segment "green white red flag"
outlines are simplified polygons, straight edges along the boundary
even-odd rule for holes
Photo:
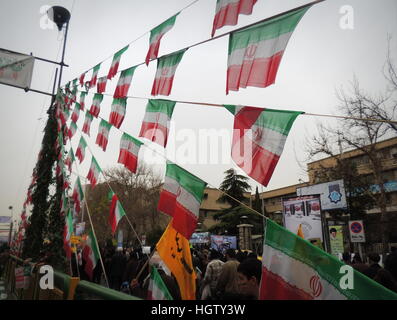
[[[150,300],[173,300],[173,299],[167,287],[161,277],[155,266],[151,266],[151,270],[149,283],[148,290],[148,295],[147,299]]]
[[[143,137],[160,145],[166,148],[168,137],[168,133],[170,129],[170,122],[172,115],[176,102],[174,101],[158,99],[149,99],[146,109],[146,112],[142,124],[139,136]]]
[[[175,23],[176,19],[176,18],[179,14],[179,11],[177,14],[170,18],[165,21],[158,26],[151,30],[149,42],[149,48],[145,61],[146,65],[149,65],[148,64],[151,59],[155,59],[158,57],[158,53],[160,44],[160,42],[165,33],[166,33],[170,30],[171,30]]]
[[[214,35],[216,30],[226,25],[237,25],[239,13],[240,14],[250,15],[257,0],[217,0],[216,9],[211,36],[212,38]]]
[[[113,101],[111,108],[111,112],[109,118],[109,123],[113,125],[119,129],[124,119],[126,111],[126,106],[127,98],[114,98]]]
[[[93,119],[93,115],[88,111],[86,111],[85,119],[82,131],[88,135],[89,137],[90,135],[90,127]]]
[[[175,53],[165,56],[161,57],[157,60],[157,69],[151,93],[154,96],[159,95],[163,95],[168,96],[171,92],[173,82],[175,73],[177,68],[179,64],[182,59],[183,55],[187,49],[183,49]]]
[[[96,238],[93,232],[93,230],[90,230],[87,240],[86,244],[83,249],[82,254],[83,258],[86,262],[84,270],[91,280],[93,279],[93,271],[95,268],[100,258],[100,254]]]
[[[229,39],[227,79],[226,94],[231,90],[236,92],[241,88],[245,88],[249,86],[264,88],[274,83],[280,62],[288,42],[296,26],[304,14],[311,7],[305,7],[257,24],[239,31],[231,33]]]
[[[105,75],[104,77],[100,77],[98,80],[97,87],[97,91],[98,93],[102,93],[106,91],[106,88],[107,78]]]
[[[93,98],[93,101],[90,109],[90,113],[97,118],[100,112],[100,105],[103,99],[103,95],[98,93],[96,93]]]
[[[112,193],[112,196],[110,209],[109,222],[110,225],[112,230],[112,234],[114,234],[117,228],[119,222],[124,215],[125,217],[125,212],[116,194]]]
[[[119,78],[117,86],[114,93],[114,98],[125,98],[127,95],[136,66],[129,68],[122,71]]]
[[[347,266],[335,257],[327,253],[269,219],[266,219],[262,264],[262,273],[259,296],[260,300],[343,300],[347,299],[362,300],[397,300],[397,294],[387,289],[378,283],[367,277],[350,266]],[[346,269],[341,273],[342,267],[350,268],[353,276],[350,282],[352,286],[345,289],[341,288],[346,285]]]
[[[87,144],[83,136],[81,136],[78,147],[76,151],[76,156],[79,160],[81,164],[82,163],[85,157],[85,149],[87,145]]]
[[[74,153],[72,148],[70,148],[70,149],[67,156],[65,160],[65,163],[68,167],[70,174],[72,171],[72,164],[75,160],[75,158]]]
[[[117,73],[121,58],[121,55],[128,49],[129,45],[127,45],[127,46],[115,53],[113,57],[112,63],[107,76],[107,79],[111,80]]]
[[[80,109],[83,110],[85,109],[85,98],[87,94],[87,92],[82,91],[80,95],[80,102],[79,100],[80,105]]]
[[[94,157],[92,157],[92,161],[91,164],[89,171],[87,175],[87,178],[90,182],[91,183],[91,187],[94,188],[97,183],[99,179],[99,175],[102,171]]]
[[[289,111],[230,105],[224,105],[230,112],[235,115],[234,124],[232,148],[232,158],[240,168],[252,178],[263,185],[267,186],[281,155],[289,132],[297,116],[303,113],[299,111]]]
[[[80,75],[79,80],[80,86],[83,87],[84,85],[84,83],[85,73],[84,73]]]
[[[118,162],[122,164],[133,173],[136,173],[138,162],[138,156],[140,148],[143,143],[127,134],[128,133],[123,133],[120,144],[120,151],[119,155]]]
[[[72,195],[72,197],[74,201],[74,208],[77,213],[79,213],[81,210],[82,203],[84,198],[84,194],[82,188],[79,177],[78,177],[76,181]]]
[[[106,121],[107,120],[102,119],[100,123],[96,140],[96,144],[101,147],[103,151],[106,151],[107,146],[108,142],[108,138],[111,127],[111,124]]]
[[[71,140],[72,138],[76,132],[77,130],[77,126],[75,122],[71,122],[70,125],[68,132],[68,136]]]
[[[71,118],[72,122],[77,123],[78,120],[81,107],[79,103],[75,103],[75,107],[72,114]]]
[[[196,227],[199,215],[199,211],[205,187],[208,184],[177,165],[168,161],[166,171],[165,182],[162,189],[158,205],[158,210],[173,217],[172,221],[172,225],[174,229],[183,235],[186,239],[190,239],[191,235],[194,231]]]
[[[64,250],[66,254],[67,259],[70,260],[71,258],[71,252],[72,252],[71,248],[70,239],[72,235],[73,231],[73,219],[72,214],[70,209],[69,208],[68,213],[65,217],[64,232]]]
[[[97,64],[99,65],[96,65],[93,69],[92,77],[89,83],[89,87],[91,88],[95,86],[97,82],[98,73],[100,68],[100,65],[102,64]]]

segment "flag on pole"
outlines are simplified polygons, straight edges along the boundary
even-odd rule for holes
[[[352,279],[346,280],[346,270],[341,272],[342,267],[350,268],[333,256],[287,230],[270,219],[266,219],[262,265],[262,274],[260,287],[259,300],[343,300],[347,299],[362,300],[397,300],[397,294],[389,290],[351,267]],[[350,280],[351,287],[343,289],[342,285],[347,285]]]
[[[97,82],[97,78],[100,67],[101,64],[97,64],[99,65],[96,65],[93,69],[92,77],[89,83],[89,87],[91,88],[95,86]]]
[[[151,94],[154,96],[159,95],[163,95],[168,96],[171,92],[173,82],[175,73],[177,68],[179,64],[182,59],[183,55],[187,49],[183,49],[175,53],[165,56],[161,57],[157,60],[157,69],[155,77],[152,88]]]
[[[155,59],[158,57],[158,53],[160,44],[160,42],[165,33],[166,33],[170,30],[171,30],[175,23],[176,19],[176,18],[179,14],[179,11],[177,14],[170,18],[165,21],[158,26],[151,30],[149,42],[149,48],[145,61],[146,65],[149,65],[148,64],[151,59]]]
[[[77,130],[77,126],[75,122],[71,122],[70,125],[68,132],[68,136],[71,140],[72,138],[76,132]]]
[[[126,111],[126,106],[127,98],[114,98],[113,101],[111,108],[111,112],[109,118],[109,123],[113,125],[119,129],[124,119]]]
[[[72,148],[70,148],[69,152],[65,160],[65,164],[68,166],[69,170],[69,172],[72,172],[72,164],[75,160],[75,158]]]
[[[78,147],[76,152],[76,156],[80,161],[80,163],[82,163],[84,159],[85,155],[85,149],[87,145],[87,144],[83,136],[81,136]]]
[[[237,25],[239,13],[240,14],[250,15],[257,0],[217,0],[215,14],[211,36],[212,38],[214,35],[216,30],[226,25]]]
[[[119,78],[117,86],[114,93],[114,98],[125,98],[127,95],[136,66],[129,68],[122,71]]]
[[[90,109],[90,113],[97,118],[100,112],[100,105],[103,99],[103,95],[98,93],[96,93],[93,98],[93,101]]]
[[[80,86],[83,87],[84,85],[84,81],[85,73],[84,73],[80,75],[79,80]]]
[[[111,124],[106,121],[107,120],[102,119],[98,130],[98,134],[96,140],[96,144],[101,147],[103,151],[106,151],[108,140],[109,132],[111,128]]]
[[[93,271],[95,268],[100,258],[100,254],[96,239],[94,234],[92,230],[91,229],[88,235],[87,241],[82,253],[83,258],[86,262],[84,270],[91,280],[93,279]]]
[[[68,213],[65,217],[64,234],[64,248],[66,255],[67,259],[70,260],[71,258],[71,250],[70,239],[72,235],[73,231],[73,219],[70,208],[68,211]]]
[[[74,201],[74,207],[76,212],[78,213],[81,211],[81,207],[83,199],[84,199],[84,195],[80,181],[79,177],[78,177],[75,184],[73,192],[72,197]]]
[[[90,127],[93,119],[93,115],[87,110],[86,112],[85,119],[82,131],[88,135],[89,137],[90,135]]]
[[[159,255],[167,267],[175,277],[177,281],[180,291],[182,300],[195,300],[196,286],[196,275],[193,267],[189,241],[172,227],[172,220],[157,244],[156,248]]]
[[[129,45],[127,45],[122,49],[115,53],[113,57],[112,63],[107,76],[107,79],[111,80],[117,73],[121,57],[122,54],[128,49]]]
[[[80,109],[81,109],[80,104],[76,102],[75,105],[75,107],[71,117],[72,122],[77,123],[79,117]]]
[[[94,188],[98,181],[99,177],[99,175],[102,171],[94,157],[92,155],[92,161],[88,174],[87,173],[87,178],[90,182],[92,186],[92,188]]]
[[[173,299],[167,287],[162,279],[161,275],[160,275],[155,266],[151,266],[151,270],[149,283],[148,290],[148,300],[173,300]]]
[[[117,228],[119,222],[124,215],[125,217],[125,212],[116,194],[112,193],[111,207],[110,208],[109,223],[110,225],[112,230],[112,234],[114,234]]]
[[[105,92],[106,88],[107,78],[105,75],[104,77],[100,77],[98,80],[97,87],[97,91],[98,93],[102,93]]]
[[[168,133],[170,129],[170,122],[172,115],[176,102],[174,101],[158,99],[156,100],[150,98],[146,107],[146,112],[142,124],[139,136],[143,137],[160,145],[166,148],[168,137]]]
[[[83,110],[84,110],[85,106],[85,98],[87,94],[87,92],[83,92],[85,91],[81,92],[80,97],[80,102],[79,100],[80,105],[80,109]]]
[[[190,239],[191,235],[196,228],[199,215],[199,211],[205,187],[208,184],[177,165],[168,161],[167,162],[165,181],[160,197],[158,205],[158,210],[173,217],[172,224],[173,228],[183,235],[186,239]]]
[[[296,26],[309,7],[293,11],[284,15],[276,17],[270,20],[259,23],[255,25],[239,31],[231,33],[229,39],[228,60],[227,79],[226,94],[228,94],[229,90],[238,91],[240,87],[245,88],[249,86],[264,88],[274,83],[280,62],[288,42]]]
[[[235,115],[234,124],[232,148],[232,158],[240,168],[252,178],[266,187],[270,179],[282,153],[288,134],[297,116],[303,113],[299,111],[289,111],[230,105],[224,105],[230,112]]]
[[[143,143],[127,134],[128,133],[123,133],[120,144],[120,151],[119,155],[118,162],[122,164],[133,173],[136,173],[138,161],[138,156],[140,148]]]

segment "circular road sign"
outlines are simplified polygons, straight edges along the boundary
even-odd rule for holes
[[[353,222],[350,227],[351,231],[354,233],[360,233],[362,230],[362,224],[358,222]]]

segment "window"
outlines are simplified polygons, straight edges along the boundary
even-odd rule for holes
[[[204,193],[203,199],[208,199],[208,193]]]

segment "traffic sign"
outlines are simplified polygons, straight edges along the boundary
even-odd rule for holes
[[[349,226],[350,236],[351,242],[365,242],[365,236],[363,222],[362,220],[356,220],[354,221],[349,221]]]

